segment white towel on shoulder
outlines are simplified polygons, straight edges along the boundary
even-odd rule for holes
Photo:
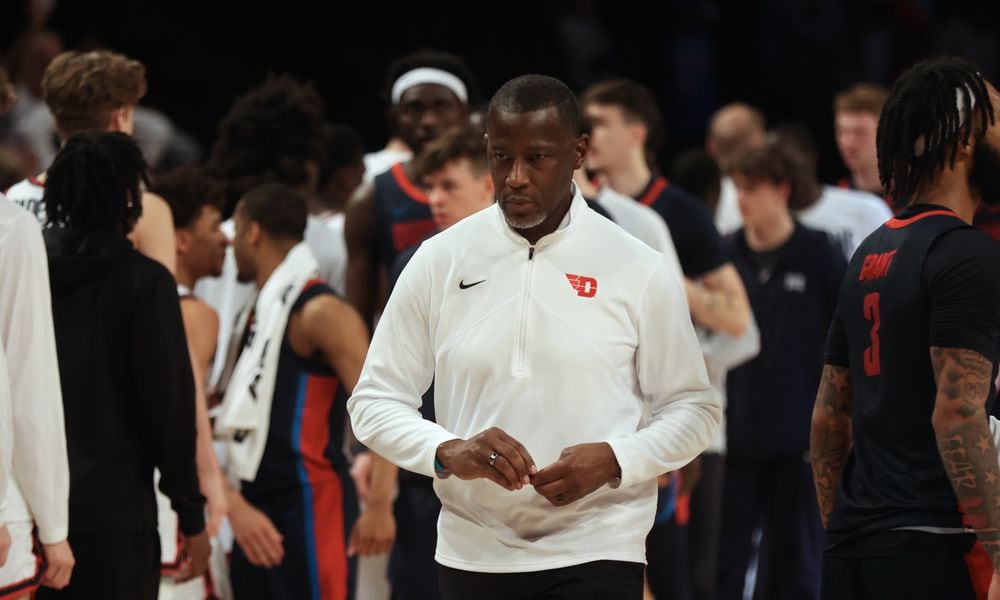
[[[256,326],[248,346],[240,351],[239,344],[230,344],[230,352],[237,352],[239,357],[226,384],[222,405],[218,409],[215,427],[215,435],[227,441],[230,464],[229,473],[241,480],[254,481],[265,448],[269,427],[270,412],[282,343],[292,306],[307,283],[317,276],[317,261],[305,243],[298,243],[268,279],[256,298],[251,298],[237,319],[238,326],[234,333],[236,337],[241,336],[251,311],[255,310]]]

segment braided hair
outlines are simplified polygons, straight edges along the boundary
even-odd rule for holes
[[[877,150],[879,174],[885,195],[901,205],[907,205],[921,186],[931,182],[946,166],[953,167],[961,145],[967,144],[972,136],[980,138],[994,121],[994,112],[984,78],[975,65],[966,60],[953,57],[940,57],[919,62],[906,71],[895,83],[881,112],[877,133]]]
[[[117,132],[86,132],[71,136],[56,157],[48,171],[43,195],[49,225],[90,230],[112,230],[128,234],[142,213],[141,185],[147,182],[148,167],[136,142],[130,136]]]

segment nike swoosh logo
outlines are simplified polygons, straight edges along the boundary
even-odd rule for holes
[[[467,284],[464,283],[464,280],[460,281],[460,285],[459,286],[462,290],[470,288],[482,283],[486,281],[485,279],[473,283]]]

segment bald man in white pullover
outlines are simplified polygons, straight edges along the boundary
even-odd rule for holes
[[[697,456],[714,437],[722,412],[712,393],[676,266],[587,207],[571,178],[586,156],[588,137],[580,133],[581,115],[575,95],[559,81],[543,76],[524,76],[506,83],[492,100],[487,118],[490,167],[499,202],[426,241],[402,274],[378,326],[360,380],[348,405],[358,439],[401,467],[436,478],[434,487],[442,502],[436,558],[441,565],[441,597],[490,599],[569,598],[641,598],[646,535],[654,519],[657,475],[679,468]],[[418,411],[420,397],[434,379],[437,423],[423,420]]]

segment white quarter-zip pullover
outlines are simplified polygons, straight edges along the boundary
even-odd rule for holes
[[[524,444],[540,470],[558,459],[563,448],[587,442],[609,442],[622,471],[618,487],[605,486],[568,506],[556,508],[529,486],[513,493],[488,480],[435,479],[435,489],[442,502],[436,560],[445,566],[479,572],[523,572],[545,570],[600,560],[645,562],[645,538],[654,520],[657,475],[680,468],[700,453],[715,435],[722,412],[712,393],[676,266],[610,221],[596,217],[577,190],[566,225],[532,245],[507,225],[498,205],[471,216],[424,243],[402,273],[374,335],[364,369],[349,406],[355,433],[363,443],[403,468],[433,477],[436,448],[445,441],[471,437],[495,425]],[[433,378],[437,423],[422,419],[417,408]]]

